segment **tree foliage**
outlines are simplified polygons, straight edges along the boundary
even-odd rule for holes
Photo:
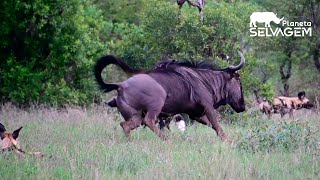
[[[93,79],[92,68],[96,59],[103,54],[111,53],[120,57],[133,67],[146,69],[150,68],[158,61],[169,58],[183,60],[203,60],[210,61],[223,67],[238,63],[239,59],[237,50],[243,51],[247,60],[245,68],[240,71],[243,78],[243,83],[246,96],[251,99],[252,95],[271,97],[284,89],[290,95],[294,94],[304,86],[309,85],[320,76],[317,71],[320,60],[319,51],[319,0],[313,0],[308,2],[300,0],[288,1],[262,1],[258,0],[248,1],[211,1],[206,3],[202,12],[203,18],[200,17],[198,9],[187,5],[179,9],[176,1],[162,0],[110,0],[106,1],[98,0],[93,1],[77,0],[37,0],[31,1],[5,0],[0,2],[1,7],[0,40],[0,100],[23,104],[34,102],[62,105],[67,104],[85,105],[101,98]],[[307,38],[283,38],[279,37],[265,38],[255,38],[249,37],[249,16],[256,11],[273,11],[282,16],[299,21],[310,20],[313,24],[313,37]],[[306,88],[311,92],[315,93],[320,84]],[[221,58],[220,54],[226,54],[232,58],[228,60]],[[111,76],[115,72],[112,67],[108,72]],[[302,72],[304,80],[297,80]],[[301,67],[307,67],[312,70],[308,71]]]
[[[53,1],[19,1],[13,0],[7,1],[5,0],[1,2],[1,31],[0,39],[1,53],[1,94],[2,98],[19,103],[37,102],[53,104],[71,103],[74,104],[82,104],[90,101],[94,95],[94,85],[91,79],[91,70],[93,61],[97,56],[105,47],[105,43],[99,40],[99,34],[104,25],[104,21],[101,15],[101,11],[88,1],[69,0]]]

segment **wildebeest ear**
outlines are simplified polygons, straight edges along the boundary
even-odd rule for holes
[[[15,130],[12,134],[13,138],[16,139],[18,138],[20,130],[23,128],[21,126],[19,129]]]
[[[2,126],[4,125],[0,123],[0,135],[1,139],[4,139],[4,133],[6,130],[4,126]]]

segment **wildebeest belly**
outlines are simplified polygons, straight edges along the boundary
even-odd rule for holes
[[[203,112],[203,108],[198,106],[197,103],[192,100],[191,100],[189,96],[178,95],[174,97],[170,97],[170,92],[166,99],[164,105],[162,109],[162,112],[170,114],[185,113],[192,112],[196,113],[196,111],[200,111],[197,113],[201,113]]]
[[[198,117],[202,116],[204,109],[204,108],[197,103],[193,98],[191,94],[186,90],[188,89],[180,90],[176,91],[176,89],[169,89],[167,93],[167,96],[163,107],[161,111],[162,113],[166,113],[172,115],[183,113],[189,114],[189,115],[194,117]]]

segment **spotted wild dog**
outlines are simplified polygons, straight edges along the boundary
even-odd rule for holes
[[[2,141],[1,144],[1,152],[9,151],[13,151],[17,154],[21,156],[26,154],[29,155],[31,155],[40,158],[44,156],[44,154],[40,152],[27,152],[21,149],[21,148],[17,139],[19,137],[20,129],[21,131],[22,127],[19,128],[14,131],[12,132],[14,133],[7,132],[4,126],[0,122],[0,136]]]
[[[289,97],[281,96],[274,98],[273,99],[273,103],[268,101],[264,98],[262,103],[259,104],[259,109],[270,118],[272,113],[280,113],[281,117],[285,117],[283,116],[288,113],[291,118],[293,118],[293,114],[295,110],[298,110],[302,108],[309,109],[313,108],[314,106],[305,96],[305,92],[303,91],[298,93],[297,97]]]

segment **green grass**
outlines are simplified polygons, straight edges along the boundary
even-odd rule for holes
[[[90,110],[72,109],[60,111],[53,109],[40,108],[27,111],[20,110],[9,106],[4,106],[1,111],[0,120],[8,130],[14,130],[23,125],[19,139],[22,148],[27,151],[41,151],[47,155],[42,159],[37,159],[29,156],[23,157],[18,157],[13,153],[0,154],[0,173],[1,179],[144,179],[269,179],[320,179],[320,148],[308,150],[304,147],[299,147],[293,151],[286,151],[278,148],[271,152],[261,151],[254,153],[236,148],[237,138],[251,127],[246,125],[221,125],[233,140],[233,145],[222,143],[216,135],[214,131],[202,125],[196,124],[188,128],[186,133],[181,133],[172,126],[172,132],[168,133],[169,141],[161,141],[147,128],[140,127],[132,133],[132,140],[128,141],[119,125],[121,117],[101,107],[96,107]],[[314,114],[310,114],[308,121],[316,128],[320,127],[319,118]],[[261,121],[267,121],[263,117]]]

